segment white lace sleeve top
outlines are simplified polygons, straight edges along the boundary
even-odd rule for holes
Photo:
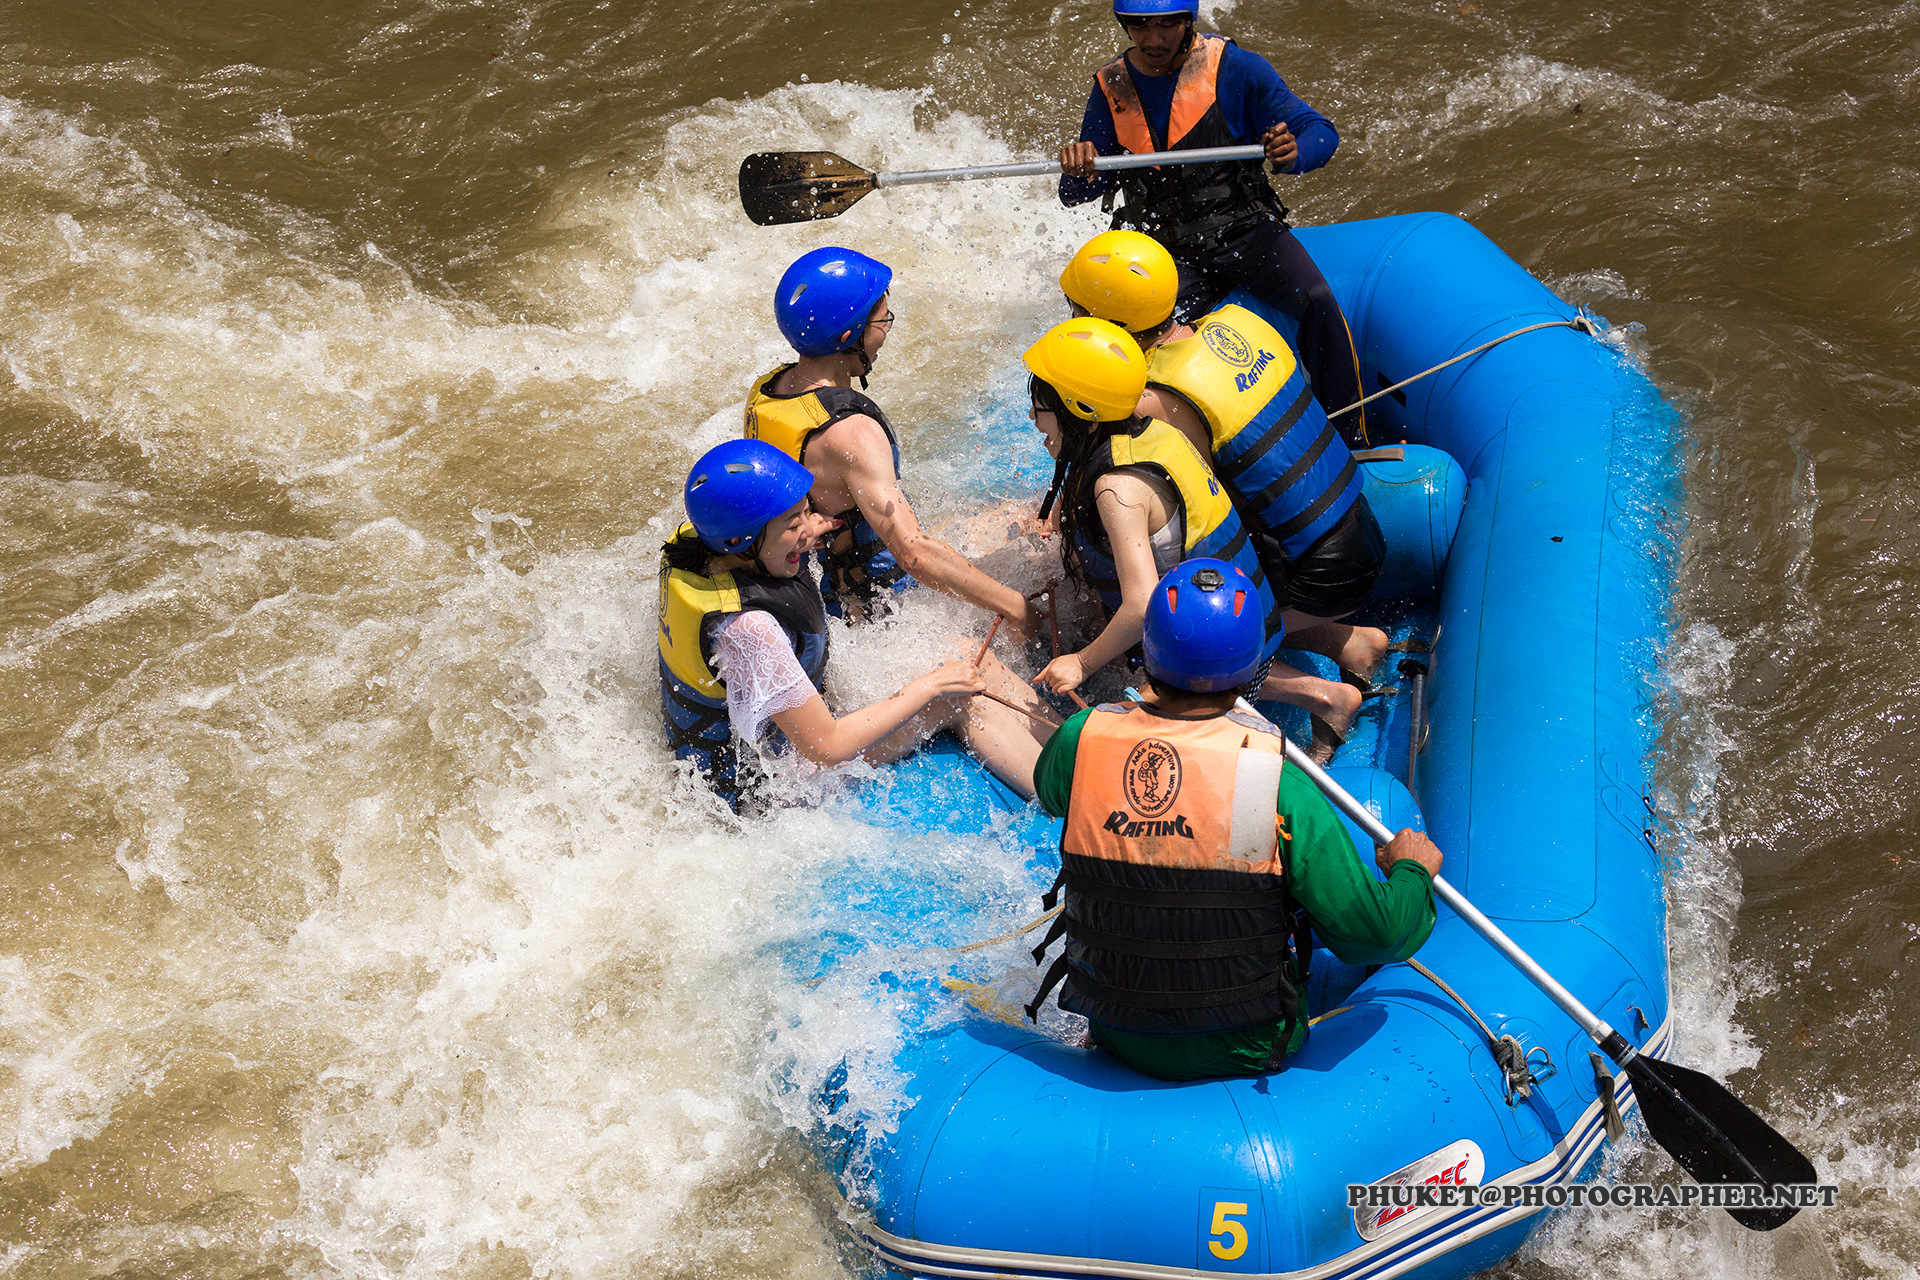
[[[755,745],[768,722],[777,714],[801,706],[818,694],[793,651],[792,643],[778,621],[766,611],[752,610],[727,617],[714,627],[713,648],[716,672],[725,683],[727,708],[732,729],[742,742]]]

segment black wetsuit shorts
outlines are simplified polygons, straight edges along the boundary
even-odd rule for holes
[[[1365,604],[1384,566],[1385,546],[1381,528],[1363,493],[1343,518],[1288,567],[1289,608],[1320,618],[1338,618]]]

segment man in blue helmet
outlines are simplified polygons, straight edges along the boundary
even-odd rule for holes
[[[883,592],[903,590],[916,580],[1002,616],[1021,634],[1036,634],[1039,616],[1022,594],[985,574],[947,544],[922,528],[900,483],[900,449],[896,434],[878,404],[851,386],[857,377],[863,388],[895,320],[886,300],[893,272],[883,264],[857,251],[829,246],[802,255],[784,273],[775,296],[775,319],[799,358],[756,380],[750,392],[745,414],[744,435],[770,443],[806,467],[815,476],[811,496],[814,509],[843,523],[821,556],[830,605],[850,617],[869,617],[883,608]]]
[[[1061,201],[1069,207],[1098,198],[1125,200],[1113,213],[1113,226],[1143,230],[1165,245],[1180,265],[1180,319],[1190,321],[1210,310],[1235,286],[1245,287],[1285,313],[1299,326],[1296,341],[1314,393],[1352,448],[1367,445],[1364,411],[1341,412],[1362,398],[1358,361],[1342,310],[1316,265],[1286,226],[1286,213],[1258,161],[1177,165],[1097,173],[1092,164],[1097,156],[1263,143],[1267,160],[1277,171],[1300,174],[1325,165],[1339,142],[1334,125],[1289,89],[1270,63],[1222,36],[1195,32],[1193,0],[1114,0],[1113,11],[1134,46],[1096,71],[1078,141],[1061,149]]]
[[[1064,820],[1060,877],[1045,904],[1064,888],[1066,905],[1035,959],[1063,933],[1068,942],[1027,1011],[1032,1017],[1063,977],[1060,1006],[1089,1018],[1092,1039],[1142,1073],[1170,1080],[1265,1074],[1305,1043],[1307,1016],[1302,1000],[1314,936],[1347,964],[1383,964],[1407,959],[1423,944],[1436,922],[1431,885],[1442,855],[1425,835],[1405,828],[1375,855],[1385,882],[1364,867],[1340,818],[1308,778],[1284,765],[1284,741],[1271,723],[1234,708],[1243,686],[1257,671],[1264,633],[1252,582],[1225,561],[1196,559],[1179,564],[1156,585],[1142,639],[1151,692],[1140,702],[1103,705],[1074,715],[1043,747],[1033,772],[1038,802]]]

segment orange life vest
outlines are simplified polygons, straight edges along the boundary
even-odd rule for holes
[[[1233,711],[1197,719],[1172,719],[1135,704],[1102,705],[1087,716],[1080,731],[1061,853],[1066,906],[1036,958],[1062,933],[1068,942],[1029,1011],[1034,1012],[1063,977],[1060,1006],[1108,1026],[1145,1033],[1200,1034],[1286,1023],[1280,1044],[1288,1043],[1300,1007],[1295,984],[1305,977],[1305,921],[1286,886],[1285,831],[1275,812],[1285,755],[1280,731],[1259,717]]]
[[[1212,164],[1193,164],[1118,171],[1112,175],[1116,189],[1125,195],[1125,204],[1113,213],[1113,226],[1143,230],[1171,249],[1184,242],[1218,241],[1258,219],[1284,218],[1286,212],[1266,178],[1260,159]],[[1119,144],[1129,153],[1214,148],[1256,140],[1235,138],[1218,103],[1218,75],[1230,39],[1216,34],[1195,35],[1177,75],[1165,138],[1158,137],[1145,111],[1124,53],[1096,71],[1096,84],[1108,103]]]
[[[1137,154],[1174,149],[1204,120],[1217,101],[1217,81],[1221,61],[1230,40],[1220,35],[1197,35],[1178,73],[1165,140],[1155,138],[1123,54],[1101,67],[1095,75],[1111,111],[1118,140],[1128,152]],[[1232,145],[1212,142],[1206,145]]]
[[[1136,865],[1282,876],[1275,800],[1284,763],[1284,740],[1270,723],[1238,711],[1202,720],[1164,719],[1144,707],[1103,707],[1085,721],[1078,743],[1062,848],[1077,855]]]

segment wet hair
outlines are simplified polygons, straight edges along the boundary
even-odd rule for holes
[[[702,577],[711,576],[709,572],[714,553],[701,542],[697,535],[672,538],[662,546],[664,557],[670,568],[695,574]]]
[[[1029,378],[1029,392],[1034,410],[1054,413],[1062,433],[1061,448],[1050,487],[1039,511],[1039,518],[1044,522],[1064,493],[1059,515],[1062,538],[1061,552],[1069,576],[1085,581],[1073,551],[1085,496],[1088,459],[1099,442],[1111,436],[1136,434],[1147,422],[1136,413],[1125,418],[1090,423],[1071,414],[1065,407],[1064,400],[1057,389],[1036,375]],[[1105,542],[1103,534],[1094,540]]]
[[[1169,313],[1168,317],[1157,325],[1133,335],[1143,351],[1149,348],[1178,323],[1178,311],[1177,306],[1174,312]]]

